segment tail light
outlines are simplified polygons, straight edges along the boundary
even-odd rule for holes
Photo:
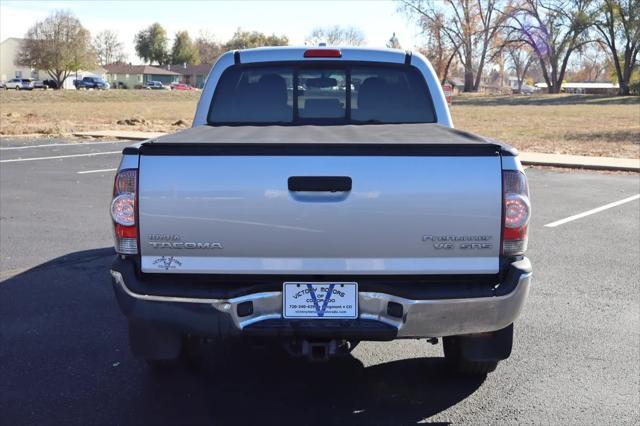
[[[137,175],[138,171],[135,169],[126,169],[118,172],[115,178],[113,196],[110,211],[114,226],[115,249],[118,254],[138,254],[138,245],[137,241],[138,237],[137,216],[137,199],[136,195],[137,183]]]
[[[309,49],[304,52],[304,58],[340,58],[342,55],[340,49]]]
[[[510,256],[523,254],[526,250],[527,246],[528,237],[527,237],[528,225],[531,213],[531,209],[527,179],[521,171],[503,171],[503,221],[502,254]]]

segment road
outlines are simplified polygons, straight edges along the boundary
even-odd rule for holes
[[[125,320],[116,306],[107,271],[113,251],[107,210],[118,154],[126,142],[106,142],[78,145],[60,141],[0,141],[0,417],[3,424],[407,424],[424,421],[449,423],[634,424],[640,423],[640,201],[636,199],[553,227],[543,226],[640,193],[640,176],[532,169],[528,170],[534,207],[529,254],[534,266],[534,284],[521,319],[516,324],[513,356],[484,380],[449,376],[444,369],[441,344],[433,346],[422,340],[381,343],[362,343],[346,361],[323,365],[298,363],[264,348],[252,348],[247,354],[234,346],[211,348],[201,370],[178,369],[156,376],[128,352]]]

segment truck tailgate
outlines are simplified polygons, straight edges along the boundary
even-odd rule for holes
[[[318,155],[282,155],[248,154],[236,155],[192,153],[143,155],[139,164],[139,215],[142,270],[148,273],[288,274],[491,274],[498,272],[501,225],[501,160],[499,152],[488,155]],[[346,191],[295,191],[288,186],[290,177],[349,177],[352,187]]]

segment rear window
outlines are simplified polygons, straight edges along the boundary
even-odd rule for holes
[[[415,67],[386,64],[349,64],[309,62],[301,64],[283,65],[239,65],[231,67],[224,72],[216,88],[208,119],[209,124],[216,125],[251,124],[274,124],[285,125],[308,124],[433,123],[436,119],[426,81]]]

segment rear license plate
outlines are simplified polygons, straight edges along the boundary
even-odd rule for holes
[[[283,287],[283,318],[326,319],[354,319],[358,317],[358,294],[357,283],[353,282],[284,282]]]

